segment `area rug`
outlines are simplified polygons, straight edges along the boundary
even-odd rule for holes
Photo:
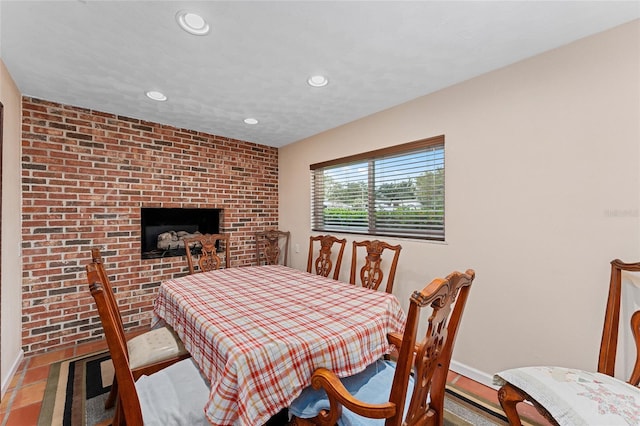
[[[51,365],[39,418],[38,426],[60,425],[65,426],[92,426],[113,417],[114,409],[104,410],[104,404],[110,390],[114,372],[112,363],[108,352],[100,352],[62,361]]]
[[[93,426],[111,418],[114,410],[104,410],[104,403],[110,390],[113,377],[113,367],[108,352],[100,352],[55,363],[51,366],[39,419],[38,426],[60,425],[65,426]],[[448,385],[446,390],[445,409],[445,426],[488,426],[508,424],[500,407],[496,404],[478,397],[452,385]],[[275,416],[268,426],[284,425],[283,415]],[[531,423],[522,422],[526,425]]]

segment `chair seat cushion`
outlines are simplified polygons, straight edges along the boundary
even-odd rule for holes
[[[146,332],[131,339],[127,343],[130,368],[134,369],[186,353],[184,346],[173,330],[167,327],[160,327]]]
[[[208,401],[210,388],[208,382],[201,374],[196,364],[189,358],[171,365],[149,376],[144,375],[139,378],[135,385],[139,397],[142,414],[145,426],[196,425],[209,425],[204,408]]]
[[[494,384],[501,386],[507,382],[523,391],[545,408],[560,425],[633,425],[640,424],[640,389],[625,382],[604,374],[560,367],[536,366],[511,369],[497,373],[494,377]]]
[[[340,380],[351,395],[361,401],[369,403],[384,403],[389,401],[390,392],[395,372],[395,362],[384,360],[379,360],[370,365],[364,370],[357,374]],[[329,402],[328,397],[324,389],[313,389],[310,385],[293,401],[289,408],[289,414],[301,418],[308,418],[315,417],[320,411],[329,409]],[[338,422],[339,426],[376,425],[384,425],[386,419],[371,419],[360,416],[343,407],[342,415]],[[405,407],[406,414],[414,385],[412,376],[409,382]]]

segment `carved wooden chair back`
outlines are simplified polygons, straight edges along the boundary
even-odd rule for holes
[[[99,248],[91,248],[92,264],[91,262],[92,279],[97,278],[100,282],[102,286],[102,291],[105,299],[113,313],[114,326],[120,335],[125,336],[124,326],[112,285],[109,278],[104,265],[102,254]],[[119,392],[117,377],[114,378],[110,392],[105,402],[105,408],[108,409],[114,406]],[[125,351],[128,351],[126,344]],[[89,265],[87,271],[89,274]]]
[[[640,262],[634,263],[625,263],[618,259],[611,261],[611,275],[602,336],[598,364],[598,372],[612,376],[614,376],[615,370],[616,357],[618,346],[618,334],[621,308],[622,290],[622,277],[623,271],[634,272],[640,272]],[[636,311],[631,317],[631,327],[636,344],[636,357],[633,369],[628,382],[636,386],[640,383],[640,311]]]
[[[100,274],[94,262],[86,266],[90,291],[95,301],[107,342],[114,368],[120,397],[117,403],[113,425],[130,424],[143,425],[142,414],[133,375],[129,367],[129,357],[127,349],[127,342],[123,331],[118,324],[119,313],[113,310],[112,304],[108,300],[107,292],[101,282]]]
[[[126,342],[125,349],[128,355],[129,346],[135,347],[135,355],[131,361],[131,369],[135,379],[145,375],[151,374],[190,356],[177,336],[169,327],[165,326],[144,332],[129,340],[124,337]],[[113,314],[114,327],[121,336],[125,336],[124,325],[113,289],[104,265],[100,248],[91,248],[92,263],[87,266],[89,284],[99,281],[101,285],[103,295]],[[115,403],[119,393],[119,386],[117,376],[113,381],[109,394],[105,401],[105,408],[111,408]],[[175,350],[167,350],[166,344],[173,344],[175,342]]]
[[[395,400],[398,407],[398,418],[395,424],[400,425],[402,421],[403,406],[408,376],[414,373],[415,385],[405,420],[406,424],[422,424],[433,415],[436,419],[435,424],[443,426],[445,387],[455,341],[468,296],[476,272],[468,269],[465,273],[453,272],[443,279],[439,278],[434,280],[419,292],[415,292],[411,297],[406,326],[399,351],[397,368],[391,392],[391,401]],[[432,308],[427,320],[427,331],[422,341],[416,341],[420,310],[428,306]],[[429,394],[430,402],[426,402]],[[394,424],[388,420],[387,424]]]
[[[230,268],[230,239],[228,234],[204,234],[193,237],[184,239],[189,271],[189,275],[198,272],[205,272],[220,269],[223,261],[218,254],[218,241],[222,242],[224,253],[224,262],[225,268]],[[193,253],[200,250],[199,256]]]
[[[119,328],[117,322],[118,312],[112,308],[100,279],[100,275],[95,263],[86,266],[90,292],[94,299],[104,331],[115,372],[114,384],[118,383],[119,394],[113,419],[108,423],[115,426],[136,425],[149,424],[175,424],[177,418],[182,420],[182,424],[199,425],[208,424],[203,408],[207,402],[210,389],[209,384],[201,374],[197,366],[192,360],[182,357],[180,362],[174,362],[159,369],[149,370],[138,376],[131,366],[134,350],[129,350],[125,334]]]
[[[275,229],[270,230],[255,232],[256,254],[256,264],[261,265],[265,264],[270,265],[281,264],[287,266],[288,262],[289,243],[290,237],[290,231],[283,231]]]
[[[113,311],[118,314],[115,317],[117,325],[124,335],[124,327],[115,296],[115,294],[104,265],[102,254],[99,248],[95,247],[91,249],[92,262],[95,266],[96,272],[104,289],[105,296]]]
[[[379,288],[384,279],[385,273],[387,277],[385,287],[386,293],[392,293],[398,260],[402,248],[401,245],[391,245],[383,241],[375,240],[366,240],[359,242],[354,241],[353,246],[352,259],[350,275],[350,283],[355,284],[357,282],[364,287],[376,290]],[[393,257],[387,268],[383,264],[383,251],[388,250],[393,251]],[[358,253],[366,251],[363,259],[358,257]]]
[[[534,389],[528,390],[529,383],[537,382],[544,375],[559,374],[563,367],[546,366],[542,374],[539,367],[514,368],[497,373],[494,380],[501,385],[498,394],[499,401],[508,419],[510,425],[521,425],[521,420],[516,405],[526,400],[530,401],[537,410],[541,414],[553,424],[558,424],[552,415],[558,407],[562,407],[562,415],[571,419],[572,403],[577,399],[573,397],[577,387],[562,386],[564,382],[560,381],[543,389],[539,384]],[[623,272],[634,273],[640,272],[640,263],[625,263],[615,258],[611,263],[611,274],[597,369],[598,373],[614,377],[618,347],[620,319],[623,291],[622,286]],[[628,397],[625,393],[629,387],[624,382],[637,387],[640,382],[640,309],[632,313],[628,312],[629,318],[625,318],[625,327],[630,326],[636,347],[634,365],[626,380],[611,379],[607,384],[600,378],[601,387],[614,396],[607,403],[613,406],[625,404]],[[543,394],[545,399],[552,402],[552,406],[544,405],[531,396],[534,390]],[[581,407],[575,411],[579,416],[590,411]],[[601,422],[602,418],[596,419],[584,418],[583,422]],[[582,377],[580,370],[573,369],[573,376]],[[550,373],[546,370],[556,370],[556,373]],[[517,385],[509,381],[518,381]],[[585,376],[592,376],[587,371]],[[565,381],[571,385],[571,381]]]
[[[372,419],[386,418],[385,426],[416,425],[443,425],[445,389],[448,372],[455,341],[469,292],[476,273],[469,269],[465,273],[453,272],[445,278],[436,278],[420,291],[415,291],[411,296],[405,329],[402,334],[396,333],[388,335],[389,342],[399,348],[397,361],[389,389],[385,388],[370,389],[374,392],[389,395],[388,403],[377,402],[373,404],[353,398],[344,386],[338,386],[339,380],[329,369],[320,368],[314,372],[311,381],[315,389],[323,388],[327,393],[330,409],[319,413],[316,417],[305,419],[295,418],[296,425],[335,425],[343,412],[341,405],[343,401],[348,401],[350,411],[361,416]],[[354,381],[365,386],[375,382],[378,388],[382,382],[372,378],[368,380],[363,379]],[[417,337],[421,319],[427,321],[424,325],[425,334]],[[411,395],[407,395],[411,375],[415,386]],[[408,408],[403,419],[407,402]],[[358,424],[370,424],[362,421]],[[422,312],[427,307],[432,308]]]
[[[307,272],[327,277],[333,272],[333,279],[337,280],[339,276],[343,255],[347,240],[338,238],[331,235],[310,236],[310,241],[307,268]],[[334,244],[338,244],[338,248],[337,253],[332,251]],[[314,247],[319,247],[317,252]]]

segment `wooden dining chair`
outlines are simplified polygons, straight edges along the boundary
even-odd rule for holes
[[[290,231],[283,231],[275,229],[270,229],[270,230],[255,232],[256,256],[256,265],[262,265],[266,264],[269,265],[281,264],[287,266],[289,249]]]
[[[113,309],[107,289],[103,286],[101,275],[95,262],[86,266],[90,292],[94,299],[104,331],[119,388],[119,394],[114,417],[110,424],[115,426],[152,424],[157,425],[183,424],[196,425],[208,425],[204,410],[209,394],[209,385],[192,359],[184,359],[153,373],[146,373],[137,377],[130,367],[131,363],[129,345],[120,326],[119,312]]]
[[[219,240],[223,243],[224,257],[224,262],[225,268],[230,268],[230,237],[226,234],[204,234],[189,238],[185,238],[184,241],[189,270],[189,274],[193,274],[197,272],[205,272],[219,269],[222,265],[222,260],[218,255]]]
[[[327,277],[333,272],[333,279],[337,280],[339,276],[343,255],[347,240],[338,238],[331,235],[321,235],[317,236],[311,236],[310,239],[307,268],[307,272]],[[331,251],[335,243],[339,245],[337,253]]]
[[[517,408],[519,402],[530,401],[537,411],[553,424],[577,424],[590,425],[619,424],[640,424],[640,391],[638,387],[640,380],[640,309],[630,314],[629,322],[624,325],[630,327],[635,343],[636,351],[633,368],[626,382],[614,377],[620,320],[622,296],[622,279],[623,271],[630,273],[640,272],[640,263],[625,263],[617,259],[611,262],[611,275],[598,363],[597,372],[554,366],[530,366],[510,369],[497,373],[494,377],[494,383],[501,386],[498,392],[498,398],[511,426],[522,424]]]
[[[379,419],[385,419],[385,426],[416,425],[443,425],[445,385],[455,340],[467,299],[475,274],[474,270],[468,270],[464,273],[454,272],[443,279],[435,279],[420,291],[416,291],[411,295],[404,334],[388,334],[389,343],[398,348],[397,362],[381,359],[370,365],[361,373],[342,379],[326,368],[318,368],[311,377],[311,387],[306,388],[289,407],[290,414],[294,416],[294,425],[335,425],[340,419],[340,424],[377,425],[381,424]],[[416,338],[421,317],[425,322],[425,336],[420,339]],[[428,306],[432,308],[422,313],[422,309]]]
[[[377,290],[383,281],[385,273],[388,274],[384,290],[388,293],[392,293],[398,260],[402,248],[401,245],[391,245],[383,241],[375,240],[366,240],[358,242],[354,241],[351,264],[350,279],[351,284],[358,282],[361,286],[372,289]],[[388,267],[383,267],[383,251],[388,250],[393,251],[393,257]],[[360,257],[357,255],[362,252]]]
[[[130,362],[130,367],[135,379],[160,370],[172,364],[191,356],[171,327],[165,326],[149,330],[132,338],[127,341],[127,351]],[[112,286],[105,269],[101,252],[98,248],[91,248],[92,263],[87,266],[87,273],[91,269],[93,275],[88,275],[89,285],[98,279],[102,286],[105,299],[114,313],[114,321],[118,331],[124,335],[124,327]],[[105,402],[105,408],[112,408],[118,395],[118,381],[115,377],[109,395]]]

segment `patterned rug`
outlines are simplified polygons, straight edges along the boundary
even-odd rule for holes
[[[113,416],[113,410],[104,410],[104,403],[110,390],[114,372],[112,363],[108,352],[100,352],[66,360],[53,364],[50,369],[39,419],[38,426],[58,425],[67,426],[92,426]]]
[[[101,352],[59,362],[51,366],[39,419],[38,426],[60,425],[67,426],[93,426],[112,417],[114,409],[104,410],[104,402],[110,389],[113,377],[113,367],[108,352]],[[454,386],[448,385],[446,390],[445,409],[445,426],[488,426],[508,424],[501,409],[498,405],[480,398]],[[267,426],[278,426],[286,424],[286,415],[283,411],[269,422]]]

